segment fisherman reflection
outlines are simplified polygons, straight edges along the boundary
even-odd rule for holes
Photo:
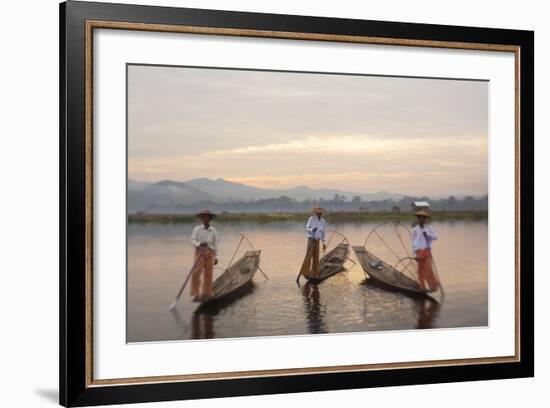
[[[209,339],[214,338],[213,315],[205,311],[198,310],[193,313],[191,325],[192,327],[192,331],[191,335],[193,339]]]
[[[302,289],[304,303],[308,330],[310,334],[328,333],[328,331],[323,320],[326,310],[320,301],[320,295],[318,285],[314,284],[306,284]]]
[[[440,309],[438,302],[428,298],[420,299],[418,305],[418,319],[416,329],[429,329],[433,328],[434,320],[438,317]]]

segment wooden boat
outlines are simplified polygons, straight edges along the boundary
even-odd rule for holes
[[[201,306],[210,305],[225,300],[238,293],[250,284],[259,267],[261,250],[249,250],[239,259],[225,270],[213,283],[213,296],[201,302]]]
[[[340,244],[323,256],[320,260],[320,272],[318,277],[308,278],[308,282],[319,282],[344,270],[344,264],[349,254],[349,244],[345,243],[340,243]]]
[[[402,291],[419,295],[427,295],[434,292],[433,290],[422,289],[417,281],[399,271],[392,266],[386,263],[361,246],[354,246],[353,249],[363,269],[368,275],[370,278],[389,286]]]

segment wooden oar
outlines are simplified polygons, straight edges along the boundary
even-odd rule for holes
[[[439,275],[437,266],[433,254],[431,254],[432,263],[435,274],[435,276],[438,282],[438,286],[441,291],[442,298],[442,302],[444,300],[445,296],[445,292],[441,283],[441,280]],[[423,230],[423,234],[427,243],[431,242],[428,237],[426,232],[424,231]],[[431,252],[431,247],[430,249],[430,254]]]
[[[305,257],[304,260],[304,262],[306,257],[307,259],[309,252],[310,254],[311,241],[308,237],[308,244]],[[301,270],[302,267],[300,267],[300,269],[296,278],[296,282],[298,286],[300,286]]]
[[[201,249],[198,256],[196,258],[191,269],[186,278],[178,293],[174,300],[171,304],[169,308],[171,310],[175,308],[177,303],[177,302],[181,296],[195,269],[199,260],[203,257],[204,251],[204,249]]]
[[[312,250],[312,246],[314,245],[314,239],[315,234],[312,230],[312,238],[308,238],[308,244],[305,259],[304,257],[304,261],[308,256]],[[296,281],[299,287],[299,283],[301,276],[301,267],[300,270],[297,276]]]
[[[435,260],[432,253],[432,263],[434,267],[436,277],[438,281],[438,285],[441,291],[442,298],[442,302],[445,298],[445,292],[441,283],[441,280],[439,275],[437,266]]]

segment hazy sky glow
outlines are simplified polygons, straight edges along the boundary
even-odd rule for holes
[[[128,161],[129,179],[151,181],[168,179],[182,181],[200,177],[221,178],[267,188],[286,188],[304,184],[314,188],[325,187],[361,192],[387,191],[415,195],[486,194],[488,171],[488,82],[250,71],[131,65],[128,69]]]

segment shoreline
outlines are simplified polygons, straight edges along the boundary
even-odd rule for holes
[[[311,213],[300,213],[221,213],[214,221],[218,223],[252,222],[263,223],[291,221],[305,222]],[[389,212],[332,212],[326,215],[326,220],[333,223],[344,222],[355,222],[394,221],[410,221],[414,219],[413,213],[406,213],[396,214]],[[129,224],[167,224],[196,223],[198,218],[193,214],[164,214],[142,213],[128,214],[127,220]],[[434,221],[459,221],[464,220],[479,221],[488,219],[488,211],[439,211],[437,212],[432,212],[431,219]]]

